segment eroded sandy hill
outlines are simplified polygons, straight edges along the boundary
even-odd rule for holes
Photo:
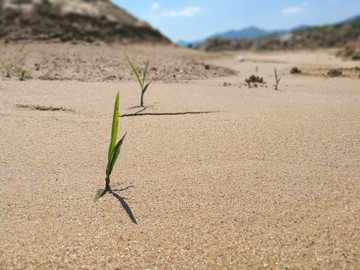
[[[5,40],[5,42],[21,40],[51,40],[68,41],[81,40],[91,42],[91,41],[100,40],[108,42],[120,41],[125,42],[144,41],[160,43],[170,43],[170,41],[159,32],[144,22],[140,21],[112,3],[107,0],[14,0],[0,0],[0,38]]]

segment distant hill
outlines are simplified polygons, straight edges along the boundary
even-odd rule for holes
[[[232,30],[225,32],[216,34],[209,37],[210,38],[221,38],[233,40],[234,39],[240,39],[255,38],[265,36],[269,34],[269,32],[265,30],[263,30],[254,26],[250,26],[241,30]]]
[[[360,29],[360,15],[356,15],[343,21],[333,24],[329,24],[316,26],[307,26],[299,29],[295,29],[297,30],[292,32],[311,31],[319,31],[333,29],[333,28],[338,29],[344,27],[345,25],[349,25],[354,29]]]
[[[303,29],[309,27],[309,26],[302,25],[295,28],[288,30],[275,30],[269,31],[253,26],[248,27],[240,30],[232,30],[220,33],[215,34],[203,40],[201,40],[190,42],[182,40],[178,41],[177,44],[184,47],[203,45],[210,39],[214,39],[221,38],[219,39],[237,40],[250,39],[280,35]]]
[[[255,26],[251,26],[243,29],[237,30],[232,30],[219,33],[212,35],[205,39],[192,42],[185,41],[181,40],[177,44],[184,47],[189,47],[189,45],[196,46],[203,45],[209,40],[214,39],[237,40],[254,39],[267,37],[280,36],[286,34],[295,33],[301,31],[321,29],[335,27],[341,27],[346,24],[351,24],[355,28],[360,28],[360,14],[338,23],[321,26],[300,25],[294,28],[290,29],[285,29],[268,31]]]
[[[204,43],[195,47],[198,49],[208,51],[233,50],[266,50],[289,49],[310,49],[334,47],[341,47],[352,41],[360,40],[360,16],[355,16],[351,18],[335,24],[316,26],[300,26],[287,31],[278,31],[268,32],[268,35],[252,38],[234,39],[219,37],[209,39]]]
[[[230,39],[228,40],[248,39],[262,37],[271,35],[277,33],[281,33],[286,32],[281,30],[279,31],[267,31],[254,26],[251,26],[240,30],[232,30],[220,33],[215,34],[203,40],[195,41],[192,42],[182,41],[177,42],[178,45],[182,46],[187,47],[191,44],[193,46],[195,46],[203,44],[209,39],[217,38]]]
[[[90,42],[98,40],[109,42],[121,41],[122,42],[144,42],[148,41],[153,42],[170,43],[169,39],[146,23],[139,20],[129,14],[124,10],[107,0],[0,0],[0,38],[6,42],[25,40],[56,40],[64,42],[80,40]]]
[[[358,25],[358,23],[360,20],[360,15],[356,15],[356,16],[350,18],[339,23],[340,24],[353,24]]]
[[[208,39],[219,38],[227,39],[231,40],[244,39],[248,39],[262,37],[267,36],[271,34],[271,32],[258,28],[254,26],[252,26],[239,30],[232,30],[220,33],[215,34],[203,40],[194,41],[192,42],[182,41],[178,41],[177,44],[184,47],[195,46],[205,44]]]

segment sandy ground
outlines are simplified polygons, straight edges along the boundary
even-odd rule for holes
[[[84,57],[98,47],[59,45],[32,46],[31,50],[15,56],[23,59],[22,65],[27,66],[29,77],[19,82],[13,67],[10,79],[2,76],[0,83],[0,182],[0,269],[290,269],[360,269],[360,80],[355,72],[341,77],[329,78],[324,75],[327,68],[352,68],[360,63],[346,62],[334,57],[332,51],[257,53],[250,52],[207,54],[168,47],[140,47],[112,48],[104,46],[97,56]],[[112,192],[94,202],[96,191],[104,186],[105,171],[114,100],[118,90],[120,94],[119,136],[127,132],[121,153],[111,177]],[[136,62],[149,55],[157,70],[149,70],[149,76],[154,80],[145,96],[145,110],[139,112],[139,87],[123,58],[123,50],[134,56]],[[58,79],[38,78],[54,71],[50,66],[40,75],[30,68],[34,63],[43,63],[58,53],[65,56],[67,51],[92,64],[58,66],[60,71]],[[243,83],[250,74],[262,75],[267,85],[249,89]],[[90,74],[97,57],[102,57],[106,75],[81,75],[83,67]],[[2,60],[16,66],[11,60],[19,45],[1,47],[7,58]],[[278,91],[272,90],[274,66],[282,77]],[[289,75],[292,65],[303,69],[304,75]],[[118,52],[118,66],[110,66],[114,50]],[[114,81],[103,81],[113,70],[117,72]],[[241,53],[246,62],[239,62],[235,59]],[[66,63],[62,55],[58,62]],[[159,72],[167,68],[172,72]]]

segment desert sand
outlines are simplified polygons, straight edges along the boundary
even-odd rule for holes
[[[97,44],[31,44],[0,45],[1,62],[11,67],[10,79],[2,69],[0,84],[0,182],[0,269],[360,269],[360,80],[354,67],[360,64],[335,57],[333,50],[260,52],[226,52],[210,54],[168,46],[128,46]],[[118,90],[120,94],[119,136],[128,133],[111,177],[112,192],[94,202],[96,191],[104,185],[114,100]],[[149,79],[153,80],[145,96],[145,109],[139,108],[140,88],[124,57],[126,51],[140,70],[144,68],[146,60],[150,60]],[[244,82],[251,74],[263,77],[267,84],[249,88]],[[344,68],[344,76],[331,78],[325,75],[330,68]],[[282,78],[277,91],[273,90],[274,66]],[[302,70],[302,75],[290,75],[289,71],[294,65]],[[24,82],[18,79],[17,69],[24,69],[26,73]],[[241,53],[244,63],[236,60]]]

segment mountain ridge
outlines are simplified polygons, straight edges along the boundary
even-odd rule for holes
[[[205,39],[196,41],[190,42],[183,40],[178,40],[177,44],[184,47],[189,47],[202,45],[206,43],[210,39],[217,39],[238,40],[253,39],[267,37],[282,35],[304,30],[312,28],[324,27],[325,26],[312,26],[303,24],[287,30],[283,29],[273,30],[267,30],[254,26],[250,26],[243,28],[239,30],[230,30],[214,34]],[[340,26],[344,24],[350,24],[360,20],[360,15],[355,15],[337,23],[329,24],[324,25],[326,26]]]

